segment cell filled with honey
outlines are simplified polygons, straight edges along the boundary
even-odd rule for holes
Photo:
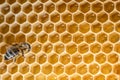
[[[67,32],[61,35],[61,40],[63,43],[67,43],[71,41],[72,37],[71,34],[70,34]]]
[[[70,43],[66,45],[66,51],[70,54],[74,54],[77,50],[77,45],[73,43]]]
[[[89,23],[93,23],[96,19],[96,14],[94,13],[87,13],[85,17],[86,17],[86,21]]]
[[[90,45],[90,50],[92,53],[96,53],[100,52],[101,48],[101,45],[98,43],[94,43]]]
[[[22,32],[27,33],[29,33],[31,30],[31,24],[27,22],[28,23],[25,23],[21,26],[22,30],[21,28]]]
[[[114,53],[112,53],[108,55],[108,62],[112,63],[113,64],[117,62],[118,62],[119,57],[118,54]]]
[[[70,78],[70,80],[81,80],[81,76],[77,74],[73,74]]]
[[[78,31],[78,25],[75,23],[71,23],[67,25],[67,31],[71,33],[74,33]]]
[[[17,34],[20,30],[20,25],[17,23],[15,23],[11,25],[10,31],[15,34],[16,32]]]
[[[21,64],[20,64],[19,68],[19,72],[23,74],[25,74],[29,72],[29,65],[27,63],[23,63]]]
[[[1,4],[2,4],[6,1],[5,0],[1,0],[0,3]]]
[[[31,73],[36,74],[40,72],[40,65],[36,63],[35,63],[31,65],[30,72],[33,72]]]
[[[22,23],[26,22],[26,15],[23,13],[19,13],[16,18],[18,19],[16,19],[18,23],[22,24]]]
[[[68,80],[68,75],[64,74],[61,75],[57,78],[60,80]]]
[[[98,22],[96,22],[92,24],[91,27],[91,31],[95,33],[97,33],[101,31],[102,29],[102,25]]]
[[[63,73],[64,71],[64,65],[63,65],[59,63],[55,64],[54,67],[53,72],[58,75]]]
[[[23,78],[23,76],[19,73],[15,73],[17,74],[13,75],[13,79],[16,80],[22,80]]]
[[[95,76],[94,79],[95,80],[105,80],[105,75],[101,74],[99,74]]]
[[[54,51],[59,54],[63,52],[65,49],[65,47],[63,43],[57,43],[59,44],[55,44],[54,47]]]
[[[118,77],[114,74],[111,74],[107,76],[107,80],[116,80],[117,78]]]
[[[97,63],[94,63],[90,64],[89,68],[89,72],[94,75],[98,73],[100,68],[99,69],[99,65]]]
[[[84,14],[79,12],[77,12],[73,14],[73,20],[78,23],[82,22],[84,19]]]
[[[21,10],[21,5],[20,5],[16,3],[17,4],[13,4],[12,7],[12,12],[16,14],[20,12]]]
[[[101,11],[103,8],[102,3],[100,2],[96,2],[92,4],[92,10],[97,13]]]
[[[74,2],[72,2],[68,4],[68,10],[71,12],[76,12],[77,9],[78,11],[78,4]]]
[[[110,22],[108,22],[103,25],[103,30],[108,33],[112,32],[114,29],[114,24]]]
[[[9,67],[8,72],[12,74],[15,74],[18,70],[18,65],[17,64],[13,64],[11,65],[10,63]]]
[[[60,14],[56,12],[55,12],[51,14],[50,17],[51,21],[55,23],[59,21],[60,19]]]
[[[50,43],[45,43],[43,46],[43,51],[47,53],[50,53],[52,51],[53,47],[54,46]]]
[[[49,2],[49,4],[48,2],[45,6],[45,10],[49,13],[53,12],[55,10],[55,6],[54,3]]]
[[[0,27],[0,32],[4,34],[7,34],[5,33],[9,32],[9,25],[5,23],[3,24],[1,24]]]
[[[89,33],[85,35],[85,41],[88,43],[93,43],[95,40],[95,34],[91,33]]]
[[[9,33],[4,36],[4,40],[6,43],[11,44],[15,41],[15,35],[10,33]]]
[[[49,35],[49,40],[53,43],[54,43],[58,42],[60,38],[59,39],[59,34],[57,33],[53,33]]]
[[[19,0],[17,1],[21,4],[24,4],[27,0]]]
[[[48,62],[52,64],[54,64],[58,62],[58,60],[59,56],[55,53],[54,53],[48,56]]]
[[[61,13],[65,11],[66,9],[67,8],[65,3],[63,2],[59,3],[58,3],[56,7],[56,10]]]
[[[30,13],[28,16],[28,21],[31,23],[33,23],[37,21],[38,17],[39,16],[35,13]]]
[[[41,33],[43,34],[38,34],[38,41],[41,43],[45,43],[48,39],[48,34],[46,33]]]
[[[104,45],[103,43],[102,51],[106,53],[110,53],[113,49],[113,45],[110,43],[105,43]]]
[[[82,2],[80,5],[80,11],[82,11],[84,13],[88,12],[90,9],[90,4],[87,2]]]
[[[25,42],[26,41],[26,37],[24,33],[20,33],[16,34],[16,40],[15,38],[16,42]]]
[[[54,31],[54,24],[52,23],[46,23],[44,26],[44,31],[48,33],[50,33]]]
[[[57,80],[57,76],[54,74],[50,74],[47,78],[47,80]]]
[[[120,5],[119,7],[120,3],[120,2],[117,2],[116,4],[116,8],[119,12],[120,10]]]
[[[34,44],[33,42],[32,48],[32,52],[37,53],[41,51],[42,46],[39,42],[35,42]]]
[[[65,65],[69,63],[71,58],[69,54],[65,53],[66,54],[60,55],[60,62]]]
[[[42,12],[39,16],[39,21],[43,23],[47,22],[49,20],[49,16],[46,12]]]
[[[91,74],[87,74],[85,75],[84,75],[82,79],[85,80],[93,80],[93,76]]]
[[[43,9],[43,4],[39,2],[38,2],[34,4],[33,7],[34,11],[38,13],[42,11]]]
[[[73,41],[78,44],[82,42],[83,42],[84,38],[83,34],[79,33],[75,33],[74,35],[73,33]]]
[[[101,67],[101,71],[103,74],[107,74],[111,73],[112,69],[112,65],[111,65],[107,63],[103,64]]]
[[[34,43],[36,40],[36,34],[32,33],[31,33],[27,35],[27,42],[32,43]]]
[[[61,22],[55,25],[55,29],[58,33],[62,33],[66,31],[66,24]]]
[[[66,22],[67,23],[71,21],[72,19],[72,14],[68,12],[64,12],[66,13],[63,13],[61,17],[62,17],[62,21]]]
[[[110,15],[110,20],[113,22],[118,22],[120,19],[120,13],[118,12],[112,12]]]
[[[73,64],[79,64],[82,60],[82,56],[78,53],[76,53],[72,55],[72,60],[71,60]]]
[[[16,63],[19,64],[20,64],[24,62],[24,57],[22,56],[20,56],[16,58]]]
[[[109,36],[109,41],[113,43],[114,43],[118,42],[120,37],[119,37],[118,33],[111,33]]]
[[[115,27],[116,25],[115,30],[118,32],[120,32],[120,23],[116,23]]]
[[[83,63],[84,64],[81,64],[77,65],[77,66],[76,70],[77,68],[77,73],[82,74],[80,75],[85,75],[83,74],[87,73],[88,69],[87,70],[87,65]]]
[[[4,20],[4,15],[0,14],[0,23],[3,23],[5,19]]]
[[[98,34],[97,37],[97,41],[101,43],[103,43],[107,41],[108,37],[106,33],[102,32]]]
[[[98,62],[100,64],[104,63],[106,60],[106,55],[102,53],[100,53],[96,55],[95,58],[96,62]]]
[[[76,66],[73,64],[67,64],[65,67],[65,72],[69,75],[70,75],[76,72]]]
[[[80,43],[82,44],[78,45],[78,51],[82,54],[86,53],[87,51],[88,53],[89,48],[88,44],[84,43]]]
[[[3,63],[1,63],[0,66],[0,74],[4,74],[7,70],[7,65]]]
[[[40,65],[41,64],[45,63],[47,59],[47,55],[44,53],[40,53],[42,54],[38,54],[37,57],[37,61]]]
[[[94,61],[94,55],[90,53],[86,54],[83,56],[83,61],[88,64]]]
[[[50,74],[52,72],[53,68],[51,64],[47,63],[43,65],[42,68],[42,72],[45,74]]]
[[[10,74],[8,73],[7,73],[3,75],[2,78],[4,80],[11,80],[12,78]]]
[[[32,30],[33,32],[38,33],[42,31],[42,29],[43,25],[41,23],[37,22],[31,26],[33,27]]]
[[[15,20],[15,15],[11,13],[10,13],[6,15],[6,21],[8,24],[12,24]]]
[[[100,12],[97,16],[97,20],[102,23],[106,22],[108,20],[108,16],[107,13],[103,12]]]
[[[119,69],[120,65],[119,63],[118,63],[114,65],[113,68],[113,72],[118,75],[120,75],[120,67]]]
[[[36,75],[36,79],[35,77],[36,80],[42,79],[40,80],[46,80],[46,78],[45,74],[40,74]]]
[[[29,2],[34,3],[38,0],[29,0]]]
[[[30,64],[35,62],[35,54],[30,53],[26,55],[26,61],[29,65]]]
[[[32,5],[30,3],[26,3],[24,4],[23,5],[23,12],[25,12],[27,14],[31,12],[32,10]]]
[[[24,75],[24,80],[34,80],[34,75],[30,73],[26,73],[28,74]]]
[[[109,13],[113,11],[114,7],[114,3],[109,1],[110,2],[106,2],[104,5],[104,10]]]
[[[90,29],[90,25],[88,23],[84,22],[83,24],[82,22],[79,26],[79,31],[83,33],[87,33]]]
[[[10,12],[10,5],[8,4],[4,4],[1,8],[1,12],[4,14],[6,14]]]
[[[49,0],[40,0],[41,2],[45,3]]]

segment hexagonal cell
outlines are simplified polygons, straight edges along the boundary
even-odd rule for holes
[[[17,73],[13,75],[13,79],[16,80],[23,80],[23,76],[19,73]]]
[[[49,3],[45,5],[45,10],[49,13],[53,12],[55,10],[55,6],[54,3],[49,2]]]
[[[9,67],[8,70],[9,73],[13,74],[17,72],[18,70],[18,65],[16,64],[11,64],[7,67]]]
[[[44,53],[40,53],[42,54],[38,54],[37,57],[37,61],[40,65],[41,64],[45,63],[47,59],[47,55]]]
[[[19,65],[19,72],[23,74],[25,74],[29,72],[29,65],[27,63],[23,63]]]
[[[65,32],[65,33],[61,35],[61,40],[63,43],[67,43],[71,41],[72,39],[72,35],[67,32]]]
[[[31,53],[30,53],[26,55],[26,62],[30,64],[35,62],[35,55]]]
[[[54,69],[53,68],[54,73],[58,75],[63,73],[64,71],[64,65],[63,65],[59,63],[57,64],[55,64]]]
[[[34,7],[34,11],[38,13],[42,11],[43,9],[43,4],[39,2],[37,2],[36,4],[35,2],[33,9]]]
[[[40,65],[36,63],[35,63],[31,65],[30,72],[33,72],[31,73],[36,74],[40,72]]]
[[[50,74],[52,71],[52,65],[48,63],[46,63],[42,65],[42,70],[41,71],[45,74]]]
[[[38,0],[29,0],[29,2],[34,3]]]
[[[5,4],[1,6],[1,12],[4,14],[6,14],[10,12],[10,8],[9,4]]]
[[[20,30],[20,25],[17,23],[15,23],[11,25],[10,30],[11,32],[15,34],[16,32],[17,34]]]
[[[29,73],[25,75],[24,76],[24,80],[34,80],[34,75],[30,73]]]
[[[47,78],[47,80],[57,80],[57,76],[56,75],[52,73],[53,74],[50,74]]]
[[[5,0],[1,0],[0,3],[1,4],[2,4],[6,1]]]
[[[89,33],[85,35],[85,41],[90,44],[91,42],[92,44],[95,40],[95,34],[93,33]]]
[[[62,21],[66,22],[67,23],[71,21],[72,19],[72,14],[68,12],[66,12],[61,15],[62,19]]]
[[[36,43],[33,43],[32,48],[32,52],[37,53],[41,51],[41,49],[42,45],[38,42],[34,42]]]
[[[76,72],[76,66],[72,64],[67,64],[65,67],[65,73],[68,73],[66,74],[71,75]]]
[[[73,43],[70,43],[66,45],[66,50],[68,53],[69,54],[74,54],[77,50],[77,45]]]
[[[46,75],[44,74],[38,74],[37,76],[36,74],[35,80],[46,80]]]
[[[49,35],[49,41],[53,43],[55,43],[59,41],[59,34],[57,33],[53,33]]]
[[[7,65],[3,63],[0,63],[0,74],[4,74],[7,70]]]
[[[88,12],[90,9],[90,4],[87,2],[82,2],[80,5],[80,11],[82,11],[84,13]]]
[[[110,54],[108,56],[108,62],[112,63],[113,64],[117,62],[118,62],[119,57],[118,54],[114,53]]]
[[[50,53],[52,51],[53,47],[54,46],[50,43],[45,43],[43,46],[43,51],[47,53]]]
[[[119,41],[119,37],[120,38],[118,33],[111,33],[109,36],[109,41],[113,43],[115,43]]]
[[[38,17],[36,13],[30,13],[28,16],[28,20],[31,24],[32,23],[36,22]]]
[[[108,33],[112,32],[114,29],[114,24],[110,22],[108,22],[103,25],[103,30]]]
[[[115,51],[119,53],[120,53],[120,43],[118,43],[114,45],[114,51]]]
[[[25,34],[21,33],[18,33],[16,36],[16,42],[25,42],[26,41],[26,37]]]
[[[36,34],[32,32],[33,33],[29,33],[27,36],[27,42],[29,42],[31,44],[35,42],[36,40]]]
[[[101,31],[102,29],[102,27],[100,23],[96,22],[92,24],[91,27],[91,31],[95,33],[97,33]]]
[[[21,10],[21,4],[20,6],[17,2],[16,4],[13,4],[12,7],[12,12],[16,14],[20,12]]]
[[[61,13],[65,11],[66,9],[66,4],[62,2],[60,4],[59,2],[56,6],[56,10]]]
[[[66,24],[61,22],[55,25],[55,27],[56,31],[59,33],[64,33],[62,32],[66,31]]]
[[[6,21],[8,24],[12,24],[15,20],[15,15],[11,13],[10,13],[6,15]]]
[[[73,14],[73,20],[78,23],[82,22],[84,19],[84,14],[79,12],[77,12]]]
[[[23,11],[26,13],[30,13],[32,10],[32,5],[30,3],[27,3],[23,4]]]
[[[98,53],[101,49],[101,45],[98,43],[94,43],[90,45],[90,51],[93,53]]]
[[[114,7],[114,3],[109,1],[105,3],[104,6],[104,10],[109,13],[113,11]]]
[[[110,16],[110,20],[113,22],[118,22],[120,19],[120,13],[119,12],[115,12],[115,11],[111,13]]]
[[[42,12],[39,16],[39,21],[43,23],[47,22],[49,20],[49,16],[46,12]]]
[[[10,74],[7,73],[2,76],[2,80],[11,80],[12,79]]]
[[[86,17],[86,21],[89,23],[93,23],[96,19],[96,14],[94,13],[89,12],[91,13],[87,13],[85,17]]]
[[[105,80],[105,75],[101,74],[99,74],[95,76],[94,79],[95,80]]]
[[[48,62],[52,64],[54,64],[58,62],[58,55],[55,53],[51,54],[49,54],[48,58]]]
[[[110,53],[113,49],[113,45],[110,43],[105,43],[104,45],[103,43],[102,51],[106,53]]]
[[[84,37],[83,34],[79,33],[75,33],[74,35],[73,33],[73,41],[78,44],[82,42],[83,42]]]
[[[92,10],[97,13],[101,11],[102,11],[103,7],[102,3],[100,2],[96,2],[92,4]]]
[[[101,43],[103,43],[107,41],[108,37],[106,33],[102,32],[98,34],[97,37],[97,41]]]
[[[31,26],[33,27],[32,30],[33,32],[38,33],[42,31],[42,29],[43,25],[41,23],[37,22]]]
[[[116,80],[117,78],[118,77],[114,74],[111,74],[107,76],[106,80]]]
[[[9,30],[9,25],[7,24],[1,24],[0,27],[0,32],[4,34],[8,32]]]
[[[71,23],[67,25],[67,31],[71,33],[74,33],[78,31],[78,25],[75,23]]]
[[[89,74],[85,74],[87,75],[84,75],[82,79],[85,80],[93,80],[94,76],[93,78],[93,75]]]
[[[83,56],[83,61],[88,64],[94,61],[94,55],[90,53],[88,53]]]
[[[110,74],[112,70],[112,65],[111,65],[107,63],[106,63],[102,65],[101,68],[101,72],[104,74]]]
[[[72,55],[72,60],[71,60],[73,64],[79,64],[82,60],[82,56],[78,53]]]
[[[116,25],[115,30],[118,32],[120,32],[120,23],[116,23],[115,27]]]
[[[119,69],[120,65],[119,62],[117,65],[116,63],[113,67],[113,72],[118,75],[120,75],[120,67]]]
[[[106,22],[108,19],[108,14],[104,12],[100,12],[97,16],[97,20],[102,23]]]
[[[22,30],[21,28],[22,32],[27,33],[29,33],[31,30],[31,24],[27,22],[28,23],[25,23],[21,26]]]
[[[106,55],[102,53],[100,53],[95,56],[95,60],[100,64],[104,63],[106,60]]]
[[[69,54],[65,53],[65,54],[60,55],[60,62],[65,65],[66,64],[68,64],[69,63],[71,58]]]
[[[45,43],[48,39],[48,34],[46,33],[41,33],[43,34],[38,34],[38,41],[41,43]]]
[[[60,54],[60,53],[64,52],[64,50],[65,48],[63,43],[58,43],[54,45],[54,50],[55,52]]]
[[[4,37],[4,41],[9,44],[11,44],[15,42],[15,35],[10,33],[6,34]]]
[[[21,4],[22,4],[26,2],[28,0],[16,0]]]
[[[90,29],[90,25],[88,23],[84,22],[83,24],[82,22],[79,26],[79,31],[83,33],[87,33]]]
[[[44,31],[48,33],[50,33],[54,31],[54,24],[52,23],[46,23],[44,26]]]
[[[51,21],[55,23],[59,21],[60,21],[60,14],[57,12],[55,12],[51,14],[50,17]]]
[[[4,15],[2,14],[0,14],[0,23],[3,23],[4,21]]]
[[[87,43],[80,43],[82,44],[78,45],[78,51],[82,54],[86,53],[87,51],[88,53],[89,47]]]
[[[72,74],[74,75],[70,76],[70,80],[81,80],[81,76],[77,74]]]
[[[95,63],[91,64],[90,63],[89,70],[90,73],[95,75],[96,74],[99,72],[99,65]]]
[[[19,13],[16,18],[17,22],[21,24],[25,22],[26,22],[26,15],[23,13]]]
[[[119,7],[120,3],[120,2],[117,2],[116,4],[116,8],[119,12],[120,10],[120,5]]]
[[[87,73],[87,65],[85,64],[79,64],[77,67],[77,73],[82,74],[80,75],[85,75],[83,74]]]
[[[78,4],[76,2],[72,2],[68,4],[68,10],[71,12],[76,12],[77,9],[78,11]]]
[[[63,74],[59,76],[58,79],[59,80],[69,80],[68,76],[69,75]]]

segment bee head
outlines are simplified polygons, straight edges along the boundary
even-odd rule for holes
[[[21,42],[21,47],[26,50],[27,50],[28,53],[31,49],[31,47],[29,43],[23,42],[22,44]]]

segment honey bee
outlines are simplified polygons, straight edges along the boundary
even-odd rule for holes
[[[26,53],[30,51],[31,49],[31,48],[30,44],[29,44],[25,42],[21,42],[23,43],[15,44],[11,45],[7,50],[4,56],[4,60],[9,60],[14,59],[15,62],[16,60],[16,56],[17,56],[21,53],[24,58],[24,53]]]

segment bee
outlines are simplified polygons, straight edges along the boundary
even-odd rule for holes
[[[17,56],[21,53],[24,58],[24,54],[30,51],[31,49],[31,48],[30,44],[29,44],[25,42],[21,42],[23,43],[15,44],[11,45],[7,50],[4,56],[4,60],[9,60],[14,59],[15,62],[16,60],[16,56]]]

